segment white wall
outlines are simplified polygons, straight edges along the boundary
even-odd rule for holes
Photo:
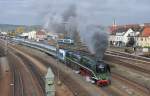
[[[150,37],[138,37],[138,41],[137,42],[138,46],[144,47],[147,46],[148,47],[149,46],[150,48]]]
[[[124,34],[123,38],[123,42],[126,44],[128,42],[128,38],[129,34],[131,36],[133,36],[134,32],[132,29],[130,29]]]
[[[36,40],[36,31],[30,31],[32,32],[28,32],[28,39]]]
[[[137,35],[136,32],[133,31],[132,29],[128,29],[126,32],[121,32],[122,33],[118,32],[118,33],[117,32],[115,36],[113,37],[111,35],[110,40],[114,40],[114,42],[119,42],[119,41],[122,42],[123,44],[127,44],[128,41],[128,38],[129,38],[128,36],[130,35],[130,36],[134,36],[135,37]],[[113,38],[113,39],[112,39]]]

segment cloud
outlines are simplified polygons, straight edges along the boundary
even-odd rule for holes
[[[104,25],[108,25],[112,24],[114,18],[116,18],[116,19],[119,24],[134,23],[139,23],[150,22],[150,0],[103,0],[0,0],[0,14],[1,12],[0,19],[0,23],[4,23],[23,24],[44,24],[45,20],[46,22],[45,18],[53,14],[60,16],[71,4],[75,4],[77,7],[77,11],[79,15],[79,17],[83,19],[83,21],[87,21],[85,20],[89,18],[90,22],[104,24]]]

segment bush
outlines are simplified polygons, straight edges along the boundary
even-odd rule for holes
[[[134,52],[133,48],[128,48],[130,47],[126,48],[125,47],[124,52],[131,53],[129,54],[133,53],[134,53]]]

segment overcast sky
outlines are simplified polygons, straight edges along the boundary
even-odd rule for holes
[[[53,14],[58,15],[55,17],[59,17],[71,4],[75,4],[77,7],[77,12],[80,19],[86,20],[90,19],[90,23],[92,20],[92,22],[101,24],[106,25],[110,25],[113,23],[113,19],[115,18],[117,23],[120,24],[126,24],[131,23],[129,24],[138,23],[150,23],[150,0],[0,0],[0,23],[3,24],[14,24],[37,25],[46,23],[49,17]]]

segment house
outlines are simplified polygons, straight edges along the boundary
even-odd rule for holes
[[[58,34],[53,32],[48,32],[47,35],[47,39],[50,40],[54,40],[58,39]]]
[[[143,29],[140,25],[136,24],[132,24],[130,25],[120,25],[113,27],[115,26],[111,27],[110,28],[111,33],[110,31],[109,41],[111,45],[120,46],[121,47],[122,46],[126,46],[127,44],[131,39],[131,37],[133,41],[134,39],[135,45],[136,47],[137,43],[136,43],[138,38],[137,38],[141,32],[142,28]]]
[[[116,44],[115,43],[115,37],[117,37],[113,34],[110,34],[108,40],[109,40],[109,44],[112,45]]]
[[[36,34],[36,41],[38,41],[45,40],[47,37],[46,32],[45,32],[41,30],[39,31],[37,31]]]
[[[29,33],[25,32],[19,35],[20,38],[28,39]]]
[[[36,40],[36,33],[38,32],[34,31],[30,31],[29,33],[28,31],[28,39],[32,40]]]
[[[150,26],[146,26],[139,37],[138,38],[138,46],[145,47],[150,47]]]
[[[21,38],[32,40],[36,40],[36,31],[31,31],[29,32],[25,32],[19,35]]]
[[[131,38],[133,38],[136,43],[137,41],[137,36],[140,34],[140,30],[136,30],[129,28],[131,29],[121,28],[117,30],[116,31],[115,35],[111,35],[110,34],[109,39],[111,43],[112,44],[118,46],[122,47],[120,46],[126,46],[130,39]]]
[[[0,35],[5,36],[7,35],[7,32],[0,32]]]
[[[47,40],[49,45],[55,45],[57,41],[58,37],[58,34],[53,32],[47,32]]]
[[[117,30],[115,38],[115,45],[120,46],[125,46],[128,41],[128,36],[131,31],[132,33],[132,30],[131,29],[127,30],[126,28],[121,28]]]

